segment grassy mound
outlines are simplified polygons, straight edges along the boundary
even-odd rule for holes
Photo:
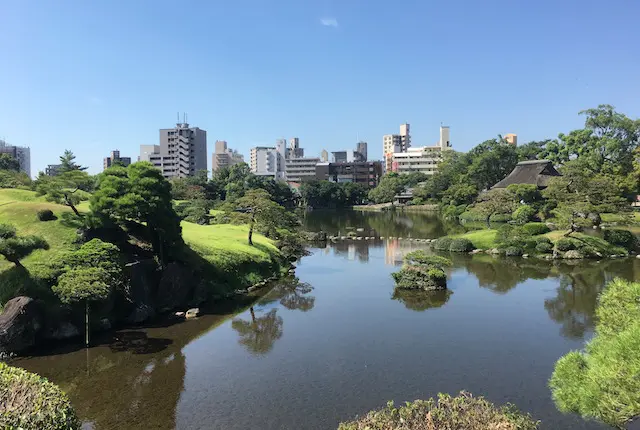
[[[46,379],[22,369],[13,367],[0,363],[0,403],[0,427],[4,429],[72,430],[80,428],[80,424],[68,398],[58,387]]]
[[[584,417],[598,420],[615,427],[622,428],[632,419],[640,416],[640,327],[640,283],[632,283],[617,279],[609,284],[602,295],[596,312],[598,320],[595,338],[586,345],[584,352],[572,351],[557,361],[550,383],[554,400],[561,411],[578,413]]]
[[[469,240],[473,245],[477,249],[488,249],[496,247],[496,236],[497,230],[493,229],[485,229],[481,230],[472,231],[461,235],[450,236],[453,238],[460,238]]]
[[[397,409],[391,401],[386,408],[368,413],[366,416],[355,421],[340,424],[339,430],[401,430],[444,429],[484,430],[489,429],[514,430],[530,430],[538,428],[538,423],[534,421],[527,415],[521,414],[511,406],[497,407],[481,397],[474,397],[464,392],[456,397],[440,394],[437,399],[419,400],[408,402],[403,406]]]

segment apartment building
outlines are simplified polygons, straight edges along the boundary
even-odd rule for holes
[[[49,164],[45,169],[45,174],[48,176],[57,176],[60,172],[60,170],[62,166],[61,164]]]
[[[131,157],[121,157],[119,150],[113,150],[108,157],[103,158],[103,170],[105,170],[112,166],[116,162],[118,162],[125,167],[131,164]]]
[[[298,183],[316,178],[316,165],[320,162],[320,158],[308,157],[306,158],[287,158],[285,165],[285,177],[288,182],[294,182]]]
[[[31,174],[30,149],[29,147],[22,147],[9,144],[3,140],[0,140],[0,153],[5,153],[10,155],[18,161],[20,166],[20,171],[26,173],[30,178]]]
[[[212,158],[212,173],[217,171],[222,168],[231,166],[240,163],[244,162],[244,157],[236,151],[228,148],[226,141],[216,141],[214,151]]]
[[[393,154],[407,151],[411,146],[410,124],[406,123],[400,125],[399,134],[391,134],[383,136],[383,157],[385,165],[385,171],[391,171],[393,158]]]
[[[392,154],[390,171],[396,172],[400,174],[406,174],[414,172],[421,172],[432,176],[437,170],[439,164],[442,160],[442,152],[451,147],[450,136],[450,130],[448,126],[440,126],[440,139],[437,145],[409,148],[405,151],[399,152]]]
[[[182,178],[194,175],[201,170],[207,170],[207,146],[206,131],[196,127],[190,127],[187,122],[179,123],[173,129],[159,129],[159,145],[141,145],[139,160],[148,161],[161,170],[165,178]]]
[[[514,147],[517,146],[517,135],[513,133],[509,133],[504,136],[505,141],[509,144],[513,145]]]
[[[250,168],[252,173],[259,176],[271,176],[277,180],[281,180],[285,179],[286,141],[285,139],[277,139],[275,147],[257,147],[251,148],[250,155]]]
[[[358,183],[373,187],[377,186],[383,173],[383,169],[382,162],[378,161],[360,162],[334,163],[319,163],[316,167],[316,179],[321,180],[326,180],[338,183],[348,183],[346,182]]]

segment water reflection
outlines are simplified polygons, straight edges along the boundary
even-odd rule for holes
[[[438,291],[420,291],[396,289],[393,294],[392,299],[403,303],[406,308],[411,310],[420,312],[428,309],[439,308],[443,306],[447,303],[452,292],[448,290]]]

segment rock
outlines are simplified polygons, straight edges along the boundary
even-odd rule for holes
[[[485,252],[481,249],[475,249],[470,252],[470,254],[474,255],[477,254]]]
[[[131,313],[128,317],[125,318],[125,321],[132,324],[139,324],[148,320],[152,318],[156,315],[155,309],[149,305],[143,304],[139,304]]]
[[[200,309],[198,308],[190,308],[185,314],[185,318],[188,319],[194,318],[200,315]]]
[[[637,255],[636,258],[639,259],[640,259],[640,255]]]
[[[487,251],[489,254],[496,255],[500,254],[500,252],[497,248],[493,248],[493,249]]]
[[[362,240],[363,238],[359,236],[358,238],[357,236],[357,240]]]
[[[173,313],[174,318],[179,319],[185,319],[185,312],[180,311]]]
[[[79,329],[74,325],[69,322],[62,322],[49,334],[47,336],[48,339],[59,340],[64,340],[76,337],[80,335]]]
[[[529,258],[529,254],[524,254],[523,253],[522,258]]]
[[[34,299],[24,296],[18,296],[8,301],[5,305],[2,314],[0,314],[0,353],[19,353],[33,346],[42,327],[43,316],[41,307]]]
[[[326,242],[327,240],[327,233],[323,231],[318,231],[320,232],[302,232],[301,234],[304,239],[305,240],[309,242]]]
[[[247,289],[248,292],[252,292],[258,289],[258,287],[256,286],[252,286]]]
[[[341,240],[345,240],[348,238],[345,236],[341,236],[340,238]]]
[[[384,236],[380,236],[379,239],[384,240],[385,239]]]
[[[160,281],[156,298],[157,308],[162,312],[187,305],[194,287],[196,283],[193,277],[193,269],[187,267],[179,263],[174,262],[169,264],[163,272]]]
[[[357,228],[356,231],[359,232],[364,232],[364,228]]]
[[[563,258],[568,259],[579,259],[583,258],[583,256],[579,251],[575,250],[570,250],[566,252],[565,252],[563,256]]]

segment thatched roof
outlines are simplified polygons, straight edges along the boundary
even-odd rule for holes
[[[492,189],[499,188],[505,188],[512,184],[529,184],[536,185],[540,188],[545,188],[548,184],[549,179],[557,176],[561,176],[559,172],[554,168],[552,162],[548,160],[532,160],[518,163],[512,172],[504,179],[492,187]]]

